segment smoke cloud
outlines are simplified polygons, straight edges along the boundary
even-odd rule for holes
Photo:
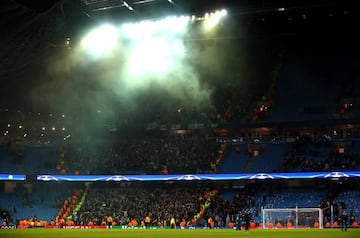
[[[231,84],[231,77],[229,71],[240,70],[241,60],[237,55],[240,47],[233,44],[229,41],[218,39],[213,35],[209,37],[205,36],[198,30],[195,35],[191,36],[186,32],[182,34],[174,33],[154,35],[147,39],[119,39],[115,48],[105,54],[94,57],[87,51],[82,48],[81,43],[75,44],[72,49],[62,53],[58,53],[48,59],[46,69],[43,73],[47,79],[31,89],[31,98],[34,104],[42,104],[54,111],[59,111],[75,115],[83,120],[93,124],[94,120],[100,123],[122,120],[141,121],[153,121],[163,117],[166,113],[175,114],[183,111],[200,113],[208,110],[214,106],[213,94],[215,89],[222,85]]]

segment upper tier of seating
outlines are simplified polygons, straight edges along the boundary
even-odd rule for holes
[[[300,137],[292,142],[271,140],[267,141],[252,141],[228,143],[225,150],[221,151],[222,143],[214,138],[168,139],[138,139],[121,140],[111,143],[92,144],[90,143],[66,144],[62,146],[52,145],[26,145],[21,147],[21,151],[16,151],[5,145],[0,145],[0,173],[18,173],[30,175],[41,174],[65,174],[69,175],[80,174],[161,174],[165,173],[184,174],[207,173],[257,173],[313,171],[356,170],[360,168],[360,141],[355,138],[339,138],[329,139],[325,137],[318,139],[307,137]],[[211,166],[217,166],[216,170]]]
[[[359,106],[356,103],[359,97],[355,90],[360,86],[356,81],[354,62],[351,52],[343,51],[345,52],[334,52],[334,55],[305,54],[301,56],[288,54],[283,63],[279,74],[273,98],[273,106],[271,111],[267,116],[262,119],[271,122],[311,121],[325,121],[343,118],[359,118],[360,114]]]
[[[21,152],[13,150],[5,145],[0,145],[0,173],[6,173],[13,174],[11,173],[29,174],[33,175],[38,174],[47,173],[56,173],[56,164],[59,157],[59,150],[57,146],[49,145],[28,145],[22,147]]]

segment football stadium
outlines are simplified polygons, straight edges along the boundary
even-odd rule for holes
[[[360,86],[360,40],[356,31],[360,14],[360,7],[351,0],[128,0],[6,0],[0,2],[1,48],[0,81],[0,237],[106,237],[110,238],[227,237],[271,238],[294,237],[360,237]]]

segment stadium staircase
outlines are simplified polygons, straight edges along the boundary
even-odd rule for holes
[[[255,156],[251,156],[250,158],[250,155],[245,166],[245,169],[244,167],[243,173],[250,173],[252,170],[252,168],[256,160],[256,157]]]
[[[276,85],[277,85],[279,73],[281,69],[282,65],[282,61],[283,57],[282,53],[280,53],[277,60],[278,62],[275,67],[273,71],[273,76],[271,80],[270,85],[267,92],[267,99],[272,101],[275,90]]]
[[[71,219],[75,219],[77,217],[77,213],[81,210],[81,208],[85,201],[87,194],[87,190],[85,190],[82,194],[80,199],[78,203],[76,205],[72,213],[71,218]]]

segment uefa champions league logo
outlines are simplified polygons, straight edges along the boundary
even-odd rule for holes
[[[252,179],[274,179],[274,177],[272,175],[264,173],[260,173],[253,175],[249,178]]]
[[[327,174],[323,177],[326,178],[344,178],[344,177],[346,178],[351,177],[349,175],[343,172],[331,172]]]
[[[39,175],[38,177],[37,175],[37,180],[44,181],[57,181],[59,180],[55,177],[50,175]]]
[[[112,176],[106,179],[106,181],[130,181],[130,179],[128,177],[120,175],[116,175]]]
[[[201,178],[195,175],[187,174],[189,175],[184,175],[177,178],[177,180],[184,180],[188,181],[193,180],[201,180]]]

